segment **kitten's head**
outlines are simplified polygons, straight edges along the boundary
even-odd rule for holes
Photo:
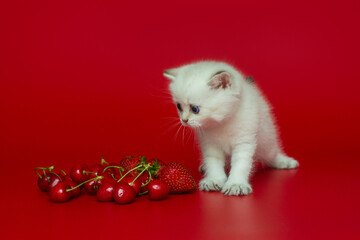
[[[170,85],[170,90],[182,124],[194,128],[209,128],[215,126],[235,114],[239,101],[241,89],[241,82],[237,79],[242,77],[236,70],[226,63],[210,61],[203,61],[164,71],[164,76],[171,80]]]

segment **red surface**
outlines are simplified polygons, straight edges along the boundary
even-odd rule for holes
[[[359,58],[360,52],[359,1],[223,1],[219,2],[201,1],[161,2],[113,1],[1,1],[0,6],[0,149],[2,189],[0,198],[1,214],[0,239],[23,239],[36,236],[57,239],[109,239],[123,235],[151,239],[268,239],[359,239],[359,161],[358,144],[360,113],[358,91],[360,84]],[[174,195],[162,202],[150,202],[144,196],[131,205],[121,206],[111,203],[98,203],[93,197],[83,196],[65,204],[53,204],[48,201],[48,196],[37,189],[34,167],[54,165],[68,170],[74,163],[95,163],[103,154],[108,161],[116,161],[125,155],[139,153],[167,161],[179,161],[199,180],[200,176],[197,171],[199,155],[189,130],[176,136],[176,111],[166,93],[167,83],[161,74],[164,69],[203,58],[226,60],[253,76],[273,105],[280,127],[286,151],[300,161],[301,169],[288,171],[261,169],[255,173],[252,179],[254,194],[244,197],[226,197],[218,193],[198,193],[187,195]]]

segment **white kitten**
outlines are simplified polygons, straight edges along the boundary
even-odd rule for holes
[[[170,89],[182,124],[197,130],[203,157],[203,168],[206,176],[200,181],[200,190],[209,191],[221,191],[227,195],[246,195],[251,193],[252,189],[249,183],[249,178],[254,158],[262,161],[271,167],[284,169],[295,168],[299,165],[297,161],[285,155],[281,148],[276,128],[269,105],[259,90],[253,82],[247,79],[233,67],[223,62],[207,61],[199,62],[164,71],[164,76],[171,80]],[[224,170],[226,157],[231,157],[231,168],[228,178]]]

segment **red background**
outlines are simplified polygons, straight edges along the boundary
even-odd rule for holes
[[[256,1],[158,1],[1,1],[0,9],[0,149],[2,189],[0,198],[2,222],[0,226],[2,239],[22,239],[34,236],[52,238],[106,238],[127,236],[166,239],[270,239],[346,238],[355,240],[359,235],[359,165],[358,143],[360,114],[358,93],[360,76],[359,65],[360,43],[359,20],[359,1]],[[218,193],[202,193],[174,196],[163,202],[150,202],[144,196],[131,205],[101,204],[91,197],[83,196],[65,204],[49,203],[47,195],[37,189],[34,167],[55,165],[59,168],[69,169],[74,162],[95,163],[103,156],[110,161],[119,161],[122,156],[138,153],[168,161],[180,161],[199,181],[199,155],[190,131],[180,132],[176,138],[176,111],[167,92],[167,82],[162,75],[162,70],[200,59],[226,60],[242,70],[245,74],[252,75],[274,107],[286,152],[300,161],[301,169],[285,171],[262,168],[252,177],[254,194],[244,197],[226,197]]]

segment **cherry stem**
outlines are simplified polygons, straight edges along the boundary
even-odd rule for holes
[[[121,175],[121,171],[120,170],[124,171],[124,168],[123,168],[119,166],[108,166],[104,168],[103,172],[105,172],[107,169],[112,168],[118,168]]]
[[[47,181],[50,182],[50,179],[48,179],[44,168],[43,170],[42,168],[45,178],[47,178]]]
[[[147,182],[140,187],[143,187],[149,184],[152,179],[152,176],[150,171],[148,171],[149,174],[149,178]]]
[[[119,166],[108,166],[104,168],[103,173],[108,169],[111,168],[118,168],[120,176],[120,177],[124,176],[122,174],[122,170],[123,172],[124,170],[125,169]],[[114,180],[118,180],[112,175],[114,174],[110,174]]]
[[[147,171],[150,166],[150,164],[146,166],[135,178],[130,185],[132,185],[142,174],[144,171],[145,173],[146,169]]]
[[[101,160],[101,165],[107,164],[108,166],[109,164],[109,163],[105,161],[104,157],[102,155]]]
[[[135,170],[141,167],[141,165],[138,166],[130,170],[121,177],[117,182],[120,182],[126,175]]]
[[[54,172],[52,172],[53,174],[57,176],[60,180],[61,182],[62,180],[62,179],[59,175]]]
[[[42,176],[37,172],[37,168],[35,168],[35,171],[37,175],[38,175],[41,180],[42,178]]]
[[[37,169],[39,169],[43,170],[44,176],[47,177],[46,174],[45,170],[48,170],[50,173],[55,167],[56,166],[52,166],[48,167],[35,167],[35,171],[37,175],[38,175],[41,180],[42,178],[42,177],[37,171]],[[47,179],[48,182],[50,182],[50,179]]]
[[[113,179],[113,180],[117,181],[117,180],[114,176],[113,174],[110,174]]]
[[[61,171],[64,175],[67,175],[65,171],[61,170],[59,170],[59,175]]]
[[[102,179],[105,177],[101,176],[97,176],[97,177],[90,179],[81,183],[73,188],[67,189],[66,188],[66,192],[72,191],[73,190],[81,186],[86,183],[94,180]]]
[[[50,171],[54,169],[55,167],[56,166],[52,166],[48,167],[35,167],[35,170],[39,169],[44,170],[49,170]]]
[[[148,191],[146,191],[138,194],[139,196],[144,195],[148,193]]]
[[[92,172],[88,172],[84,170],[83,169],[83,174],[92,174],[96,176],[98,176],[96,173]]]

